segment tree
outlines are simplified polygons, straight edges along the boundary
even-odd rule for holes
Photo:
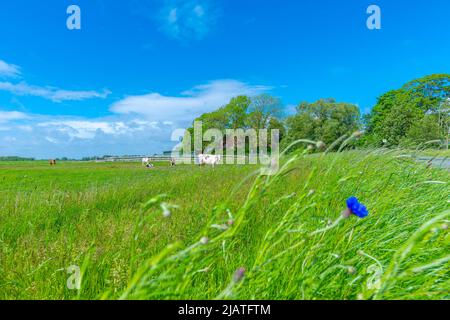
[[[436,140],[439,135],[439,124],[437,115],[431,114],[432,115],[427,115],[412,124],[408,131],[406,135],[402,140],[402,145],[413,145],[425,143],[429,141]]]
[[[438,111],[439,134],[440,135],[444,137],[444,144],[446,149],[448,150],[450,146],[450,98],[447,98],[442,102]]]
[[[321,99],[313,103],[301,102],[297,108],[297,113],[286,120],[287,126],[287,136],[284,143],[289,144],[300,139],[310,139],[316,141],[322,141],[327,144],[331,144],[343,135],[352,133],[358,130],[360,126],[360,115],[359,108],[355,105],[347,103],[336,102],[333,98],[328,99]]]
[[[246,96],[239,96],[231,99],[228,104],[212,112],[203,114],[193,121],[201,121],[203,124],[203,130],[205,131],[209,129],[217,129],[221,130],[230,129],[245,128],[247,125],[247,114],[249,107],[251,103],[251,99]]]
[[[248,127],[256,130],[261,129],[268,129],[271,119],[279,117],[282,107],[281,100],[266,94],[262,94],[253,98],[250,105],[250,111],[247,117],[248,121],[247,122]]]
[[[379,97],[377,103],[372,110],[370,114],[366,116],[365,120],[369,143],[378,144],[385,140],[394,145],[420,143],[427,139],[433,140],[438,139],[444,139],[448,131],[448,109],[443,107],[445,102],[450,96],[450,75],[444,74],[436,74],[417,79],[409,82],[399,89],[390,91]],[[432,121],[436,121],[434,126]]]
[[[227,127],[232,129],[245,128],[247,125],[248,109],[252,102],[250,98],[246,96],[237,96],[239,97],[232,98],[229,104],[225,107],[225,111],[227,119]]]
[[[280,138],[284,136],[285,129],[282,121],[278,117],[282,108],[281,100],[265,94],[251,98],[247,96],[238,96],[231,99],[229,103],[215,111],[203,114],[193,121],[201,121],[202,125],[203,133],[210,129],[219,129],[223,134],[223,141],[225,144],[227,140],[226,133],[227,129],[235,130],[240,129],[246,130],[251,129],[259,130],[260,129],[276,129],[280,130]],[[191,146],[194,147],[194,127],[188,129],[191,139]],[[203,143],[204,146],[209,143]]]

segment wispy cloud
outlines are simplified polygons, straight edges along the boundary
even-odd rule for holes
[[[50,100],[54,102],[71,101],[77,101],[95,98],[100,98],[104,99],[111,93],[107,89],[101,92],[95,91],[79,91],[65,90],[52,87],[45,87],[30,85],[25,82],[16,83],[6,82],[0,82],[0,90],[7,91],[13,94],[21,96],[34,96],[39,97]]]
[[[110,154],[120,155],[127,154],[144,154],[149,155],[166,150],[171,150],[174,142],[170,141],[171,133],[174,128],[173,123],[152,121],[123,115],[99,118],[92,118],[30,114],[26,114],[16,111],[5,112],[0,113],[0,133],[0,156],[12,155],[29,156],[40,158],[52,158],[65,156],[75,158],[87,156]]]
[[[0,111],[0,123],[3,123],[16,120],[21,120],[29,118],[26,114],[21,112],[15,111]]]
[[[36,126],[50,129],[50,130],[65,134],[72,139],[76,138],[79,139],[94,139],[98,134],[114,136],[127,135],[132,135],[146,130],[150,128],[154,129],[158,129],[158,123],[156,122],[145,121],[133,119],[128,121],[118,120],[99,120],[75,119],[73,120],[64,120],[44,122],[38,123]]]
[[[114,114],[108,117],[92,118],[83,117],[28,114],[18,111],[0,111],[0,155],[10,155],[31,156],[39,158],[70,157],[76,157],[109,154],[121,155],[126,154],[144,154],[149,155],[166,150],[171,150],[175,142],[170,140],[173,129],[188,126],[194,118],[206,112],[213,111],[229,102],[230,98],[240,95],[254,96],[271,90],[269,86],[253,85],[235,80],[218,80],[195,86],[191,89],[183,92],[176,96],[163,95],[159,93],[151,93],[144,95],[128,96],[109,107]]]
[[[158,18],[161,24],[161,29],[169,36],[175,39],[184,41],[193,39],[200,40],[204,38],[210,31],[217,17],[217,11],[212,0],[192,0],[188,1],[174,0],[166,0],[159,13]]]
[[[259,85],[252,85],[235,80],[217,80],[205,84],[196,86],[192,89],[181,93],[179,96],[165,96],[158,93],[150,93],[145,95],[129,96],[113,104],[110,109],[112,112],[122,114],[140,114],[144,116],[148,119],[152,119],[156,121],[171,121],[177,123],[186,123],[191,121],[196,117],[206,112],[210,112],[228,103],[231,98],[240,95],[254,96],[269,91],[271,87]]]
[[[9,92],[15,95],[22,96],[34,96],[43,98],[54,102],[73,101],[87,100],[88,99],[98,98],[105,99],[111,92],[107,90],[100,91],[88,90],[82,90],[78,91],[74,90],[66,90],[54,87],[31,85],[23,81],[18,82],[4,81],[0,81],[0,90]],[[0,59],[0,77],[8,77],[13,78],[21,76],[21,68],[15,65],[6,63],[6,62]]]
[[[1,60],[0,61],[0,77],[16,77],[20,75],[21,74],[20,67],[17,66],[13,64],[6,63],[5,61]]]

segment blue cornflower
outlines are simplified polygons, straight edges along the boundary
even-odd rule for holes
[[[359,218],[363,218],[367,217],[369,213],[366,207],[362,204],[359,201],[356,197],[352,197],[346,200],[348,211],[348,215],[353,214],[359,217]]]

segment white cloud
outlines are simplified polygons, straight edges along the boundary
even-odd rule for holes
[[[138,135],[149,130],[157,131],[161,129],[160,123],[153,121],[147,121],[136,119],[127,120],[119,119],[95,119],[91,120],[85,119],[73,119],[71,120],[55,120],[37,123],[38,127],[47,129],[47,132],[55,132],[62,134],[70,139],[77,139],[88,140],[96,138],[98,136],[127,136],[131,139],[133,135]],[[162,123],[167,127],[170,125]]]
[[[57,144],[59,142],[58,140],[51,137],[45,137],[45,140],[53,144]]]
[[[19,125],[16,127],[20,130],[28,132],[32,132],[33,131],[33,127],[29,125]]]
[[[64,157],[79,158],[85,156],[102,155],[106,154],[117,155],[131,154],[150,155],[166,150],[171,150],[176,143],[170,140],[172,132],[175,128],[188,126],[193,119],[206,112],[210,112],[228,103],[231,98],[240,95],[254,96],[269,91],[270,87],[250,84],[234,80],[218,80],[196,86],[175,96],[164,95],[157,93],[152,93],[127,97],[110,106],[110,111],[116,114],[107,117],[93,118],[31,114],[27,114],[17,111],[0,111],[0,155],[14,155],[41,158],[49,158]],[[46,88],[56,96],[56,90]],[[48,91],[39,91],[38,93],[48,94]]]
[[[10,82],[0,82],[0,90],[7,91],[12,93],[16,95],[25,96],[35,96],[43,98],[50,100],[54,102],[71,101],[76,101],[89,99],[96,98],[100,98],[104,99],[111,93],[107,89],[102,92],[92,91],[76,91],[64,90],[56,88],[50,87],[43,87],[30,85],[24,82],[14,84]]]
[[[3,138],[4,141],[9,144],[14,143],[17,141],[17,138],[11,136],[7,136]]]
[[[173,126],[161,122],[145,120],[141,118],[130,118],[126,116],[115,116],[95,119],[40,115],[31,115],[25,119],[9,122],[2,126],[0,123],[0,156],[13,155],[41,158],[46,159],[60,157],[80,158],[84,156],[105,155],[103,154],[118,155],[132,154],[151,155],[166,150],[171,150],[175,142],[170,141]]]
[[[9,77],[16,77],[20,75],[20,69],[18,66],[11,64],[9,64],[2,60],[0,60],[0,76]]]
[[[86,139],[93,139],[98,133],[102,133],[108,135],[117,135],[129,133],[131,128],[121,121],[117,122],[96,121],[82,120],[71,120],[69,121],[56,121],[40,123],[37,126],[50,128],[54,130],[58,131],[67,135],[71,138]]]
[[[216,10],[213,9],[212,1],[206,0],[192,0],[188,1],[174,0],[168,0],[161,9],[159,14],[159,18],[161,25],[161,29],[169,36],[179,40],[202,39],[210,30],[216,19]]]
[[[30,85],[23,81],[18,83],[14,83],[5,81],[0,81],[0,90],[6,91],[18,96],[35,96],[50,100],[54,102],[71,101],[77,101],[95,98],[105,99],[111,92],[107,90],[100,92],[91,90],[87,91],[66,90],[48,86],[42,86]],[[0,77],[17,77],[21,75],[20,67],[12,64],[9,64],[2,60],[0,60]]]
[[[204,113],[213,111],[229,102],[230,98],[240,95],[254,96],[270,90],[271,88],[266,86],[252,85],[234,80],[217,80],[206,84],[197,86],[188,91],[182,92],[180,96],[165,96],[158,93],[152,93],[144,95],[129,96],[113,104],[110,109],[113,112],[121,114],[139,114],[155,121],[169,121],[175,123],[187,123]]]
[[[193,10],[193,12],[194,12],[196,16],[200,18],[204,16],[205,12],[203,7],[200,5],[196,5]]]
[[[16,120],[21,120],[26,119],[29,117],[24,113],[16,111],[0,111],[0,123],[3,123]]]

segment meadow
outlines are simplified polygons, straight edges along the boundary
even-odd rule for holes
[[[0,299],[450,299],[450,185],[450,171],[418,163],[401,151],[369,150],[309,155],[299,152],[282,159],[282,167],[276,175],[267,176],[256,166],[219,166],[215,168],[184,165],[173,167],[163,164],[147,169],[136,163],[62,162],[51,168],[47,162],[0,162]],[[369,217],[362,219],[353,216],[345,220],[341,216],[349,196],[356,196],[369,209]],[[68,267],[78,265],[81,271],[80,290],[72,290],[67,287]]]

